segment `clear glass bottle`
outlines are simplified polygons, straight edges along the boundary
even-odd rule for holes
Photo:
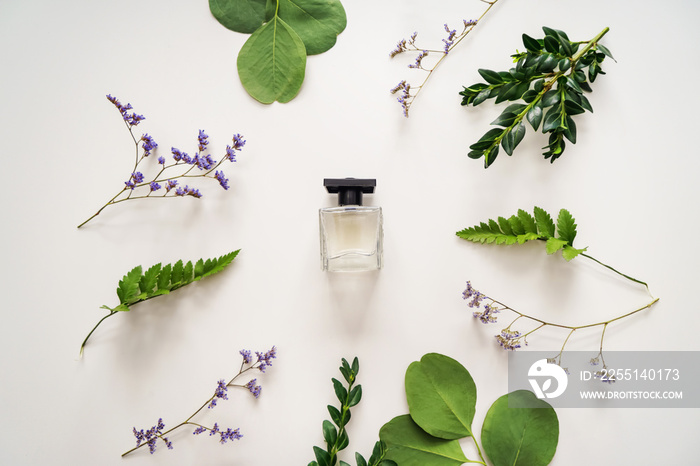
[[[382,267],[383,255],[382,244],[383,240],[382,211],[380,207],[362,205],[362,193],[373,193],[376,185],[376,179],[364,179],[347,178],[343,179],[324,179],[324,185],[329,193],[338,194],[338,207],[320,208],[319,213],[322,269],[326,271],[364,271],[377,270]]]

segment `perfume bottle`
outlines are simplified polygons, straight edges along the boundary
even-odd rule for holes
[[[382,265],[382,246],[383,238],[382,211],[380,207],[363,205],[363,194],[373,193],[376,185],[376,179],[364,179],[346,178],[344,179],[324,179],[324,185],[329,193],[338,194],[338,207],[320,208],[319,213],[322,269],[326,271],[367,271],[380,269]]]

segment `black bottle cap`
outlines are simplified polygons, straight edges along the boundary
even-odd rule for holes
[[[362,205],[362,197],[363,193],[373,193],[376,185],[376,179],[365,179],[346,178],[342,179],[324,179],[323,183],[329,193],[334,194],[338,193],[338,206],[351,205]]]

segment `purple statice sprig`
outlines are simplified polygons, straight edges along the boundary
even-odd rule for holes
[[[264,373],[266,368],[270,367],[277,354],[277,350],[274,345],[268,352],[255,352],[255,356],[248,350],[241,350],[242,363],[238,371],[227,383],[225,379],[219,380],[212,396],[203,403],[195,412],[182,422],[167,430],[161,417],[156,425],[147,430],[133,428],[133,433],[136,440],[136,446],[121,455],[123,457],[147,445],[151,454],[155,452],[159,440],[170,449],[174,448],[167,436],[177,429],[190,425],[194,427],[193,435],[199,435],[207,432],[209,436],[218,436],[221,444],[243,438],[239,428],[220,428],[217,422],[210,427],[199,422],[195,422],[194,418],[203,411],[215,408],[219,400],[228,400],[228,388],[233,387],[243,388],[250,392],[256,399],[260,397],[262,389],[257,378],[253,378],[244,383],[238,380],[250,371],[258,371]]]
[[[654,298],[651,302],[635,310],[608,320],[578,326],[568,325],[546,321],[520,312],[482,293],[473,287],[470,281],[467,281],[465,289],[462,294],[463,299],[467,301],[469,307],[475,309],[472,313],[473,317],[485,324],[497,323],[498,319],[498,314],[507,310],[517,316],[504,328],[495,337],[501,348],[512,351],[528,345],[527,337],[537,331],[545,327],[552,327],[565,329],[569,331],[557,356],[551,359],[560,365],[563,352],[570,338],[575,331],[589,328],[602,327],[600,341],[600,348],[597,356],[591,360],[592,365],[603,359],[603,346],[606,329],[612,323],[633,315],[652,306],[657,302],[659,298]],[[513,329],[514,324],[521,319],[532,322],[534,327],[525,333]]]
[[[426,73],[424,78],[420,85],[411,86],[405,79],[389,91],[393,94],[398,94],[397,100],[401,106],[405,117],[409,117],[409,109],[420,92],[426,84],[432,74],[449,54],[474,28],[479,23],[498,0],[480,0],[488,5],[486,9],[477,20],[462,20],[462,27],[461,32],[444,24],[446,35],[442,40],[442,48],[434,49],[419,46],[416,42],[418,33],[414,32],[408,40],[402,38],[389,54],[390,58],[407,53],[416,55],[414,62],[409,64],[407,68],[420,70]],[[424,64],[424,59],[432,54],[437,57],[431,65]]]
[[[158,151],[159,145],[152,136],[146,133],[137,138],[133,128],[146,118],[134,113],[131,104],[123,104],[115,97],[107,94],[107,99],[118,109],[128,129],[135,146],[135,161],[129,177],[124,183],[124,187],[93,215],[78,226],[80,228],[101,213],[106,207],[130,200],[152,198],[192,197],[200,199],[203,195],[199,188],[188,185],[180,186],[178,181],[205,178],[214,180],[225,190],[229,190],[230,182],[223,170],[222,164],[226,161],[236,162],[236,157],[245,145],[246,141],[240,134],[234,134],[230,145],[226,146],[225,152],[218,162],[209,152],[209,136],[200,128],[197,137],[196,152],[192,155],[175,147],[171,147],[171,159],[170,163],[163,155],[158,156],[154,176],[147,178],[144,174],[145,170],[142,166],[150,156]]]

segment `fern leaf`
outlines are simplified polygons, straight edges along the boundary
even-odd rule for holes
[[[505,235],[510,236],[515,236],[515,235],[508,220],[503,217],[498,217],[498,226],[499,224],[501,230]]]
[[[586,251],[587,248],[579,249],[574,248],[569,245],[565,245],[562,251],[563,258],[567,261],[569,261],[585,251]]]
[[[572,245],[577,232],[576,231],[576,225],[574,220],[570,213],[565,209],[561,209],[557,221],[557,229],[558,237],[562,239],[571,245]]]
[[[157,291],[165,290],[169,291],[170,287],[172,265],[168,264],[162,268],[158,277],[157,286]]]
[[[500,217],[496,220],[490,219],[488,223],[482,222],[476,226],[456,232],[458,237],[471,241],[486,244],[494,243],[500,245],[522,244],[532,240],[546,240],[546,253],[551,254],[561,250],[565,259],[569,261],[587,249],[573,249],[572,242],[576,235],[576,225],[572,216],[567,210],[561,209],[558,217],[556,226],[550,214],[540,207],[534,207],[534,216],[519,208],[517,215],[513,215],[508,218]]]
[[[537,227],[536,222],[532,215],[525,211],[521,209],[519,209],[517,214],[519,219],[523,226],[525,233],[537,234]]]
[[[547,254],[552,254],[567,246],[567,242],[561,238],[549,237],[546,242],[546,250]]]
[[[154,290],[158,282],[158,278],[161,271],[162,264],[158,263],[149,268],[141,277],[139,282],[139,286],[141,293],[146,296],[150,295]]]
[[[517,236],[524,235],[525,233],[525,229],[521,222],[519,218],[514,215],[508,218],[508,222],[510,226],[513,233]]]
[[[183,274],[184,268],[182,260],[178,260],[173,266],[171,274],[171,279],[170,277],[171,284],[170,288],[172,289],[178,285],[179,285],[183,278]]]
[[[240,250],[237,250],[217,258],[209,259],[205,262],[201,259],[194,265],[190,262],[183,266],[183,260],[177,261],[174,265],[168,264],[164,266],[160,263],[153,265],[144,274],[141,266],[135,267],[120,280],[116,291],[120,302],[116,307],[101,306],[110,312],[99,321],[85,339],[81,347],[81,354],[86,343],[96,329],[106,318],[116,314],[120,311],[130,311],[130,306],[164,294],[222,270],[234,260]]]
[[[488,225],[482,222],[480,225],[465,229],[457,232],[457,236],[470,241],[485,244],[493,243],[498,244],[512,244],[517,241],[517,237],[513,235],[507,235],[503,233],[495,222]]]
[[[204,272],[204,262],[201,258],[195,263],[194,268],[194,275],[193,280],[197,281],[201,279]]]
[[[209,268],[207,265],[210,261],[205,262],[205,270],[203,276],[203,278],[217,273],[221,271],[233,261],[240,251],[241,250],[236,250],[232,252],[221,256],[217,259],[212,259]]]
[[[538,230],[541,235],[547,238],[555,236],[555,226],[550,214],[543,209],[536,206],[534,209],[535,219]]]
[[[127,303],[139,294],[139,283],[142,273],[142,266],[137,266],[125,275],[119,283],[116,291],[120,300],[120,304],[124,304]]]

